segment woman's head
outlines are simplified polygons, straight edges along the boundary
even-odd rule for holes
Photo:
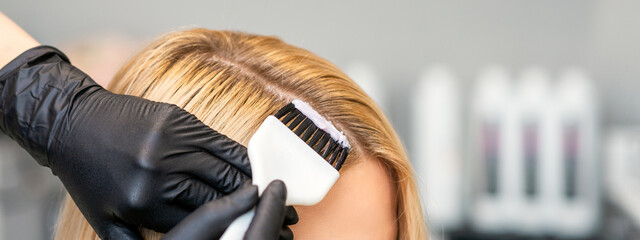
[[[358,222],[373,228],[377,225],[389,225],[385,234],[397,234],[400,239],[426,238],[426,232],[418,195],[410,164],[397,136],[378,107],[357,85],[335,66],[307,51],[287,44],[276,38],[226,31],[215,31],[203,29],[195,29],[167,34],[154,41],[126,64],[116,75],[109,89],[116,93],[138,96],[152,100],[175,104],[192,113],[214,129],[245,145],[264,119],[294,99],[304,100],[346,134],[352,145],[352,149],[341,171],[341,178],[322,203],[311,207],[297,207],[301,220],[293,229],[296,236],[313,236],[324,221],[328,227],[339,228],[332,220],[333,216],[345,216],[340,220],[357,222],[337,222],[358,233]],[[79,215],[69,199],[64,210],[58,235],[83,229],[70,229],[68,215]],[[367,211],[372,216],[360,220]],[[378,209],[364,209],[365,206]]]

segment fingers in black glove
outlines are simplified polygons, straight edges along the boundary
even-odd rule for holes
[[[245,185],[232,194],[206,204],[196,210],[182,221],[173,229],[166,234],[163,239],[167,240],[190,239],[194,240],[219,239],[225,231],[228,226],[237,218],[251,209],[258,201],[258,191],[256,186],[252,185]]]
[[[280,235],[279,239],[284,240],[289,240],[293,239],[293,233],[289,227],[291,225],[296,225],[299,220],[298,214],[293,206],[287,206],[286,209],[285,217],[282,230],[280,233]]]
[[[293,206],[287,206],[286,211],[284,223],[284,225],[294,225],[299,221],[299,217],[297,213],[297,212]]]
[[[102,239],[112,239],[135,240],[141,240],[143,239],[139,231],[137,226],[127,224],[121,221],[114,220],[112,221],[102,221],[98,222],[96,226],[91,225],[95,229],[101,229],[101,234],[99,234]]]
[[[290,229],[284,224],[285,220],[285,216],[288,216],[288,223],[297,222],[297,214],[293,208],[288,208],[285,206],[287,193],[285,184],[279,180],[271,182],[261,195],[260,200],[257,206],[255,215],[244,237],[245,240],[264,239],[293,239],[293,235]]]

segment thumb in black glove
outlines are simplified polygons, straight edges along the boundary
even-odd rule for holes
[[[174,240],[189,239],[194,240],[219,239],[225,231],[228,226],[237,218],[251,209],[257,203],[256,213],[246,233],[244,238],[248,240],[261,239],[267,240],[284,239],[293,239],[293,234],[287,225],[295,224],[298,220],[298,216],[292,207],[285,207],[286,192],[286,188],[283,182],[279,181],[274,181],[266,188],[258,203],[258,191],[256,186],[250,185],[246,185],[230,195],[208,203],[199,208],[181,222],[164,236],[163,240]]]
[[[264,239],[293,239],[293,234],[288,226],[298,223],[298,216],[293,206],[285,207],[287,192],[285,184],[279,180],[275,180],[269,184],[262,194],[260,201],[257,206],[255,215],[244,237],[245,240]]]

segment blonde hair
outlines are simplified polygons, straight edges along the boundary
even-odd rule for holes
[[[264,119],[294,99],[300,99],[308,103],[346,134],[353,147],[341,172],[351,167],[361,156],[366,155],[378,160],[387,168],[395,182],[397,209],[398,239],[427,239],[425,222],[411,165],[398,137],[378,106],[345,74],[332,64],[306,50],[289,45],[276,38],[229,31],[216,31],[204,29],[193,29],[167,34],[154,41],[128,62],[116,75],[109,89],[116,93],[138,96],[155,101],[171,103],[183,108],[214,129],[245,145]],[[71,199],[67,197],[59,222],[56,239],[88,239],[97,237]]]

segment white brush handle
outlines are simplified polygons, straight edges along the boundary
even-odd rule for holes
[[[225,232],[221,237],[220,240],[242,240],[255,214],[255,208],[244,214],[232,222]]]
[[[274,116],[268,116],[250,140],[248,146],[248,151],[252,172],[252,183],[258,187],[260,195],[272,181],[277,180],[283,181],[287,189],[286,205],[303,205],[308,206],[313,205],[321,201],[339,177],[338,171]],[[242,239],[255,213],[255,209],[240,217],[231,224],[221,239],[228,240]]]

